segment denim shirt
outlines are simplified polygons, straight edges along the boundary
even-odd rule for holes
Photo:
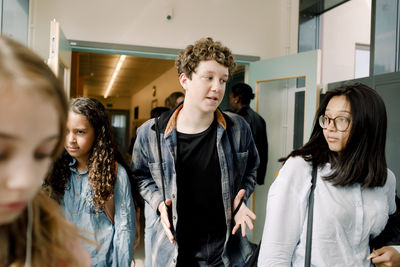
[[[251,248],[247,239],[241,237],[240,230],[234,235],[230,234],[235,223],[232,217],[233,201],[239,189],[246,189],[244,199],[245,203],[254,190],[256,173],[259,162],[258,154],[248,125],[243,118],[235,114],[225,114],[217,109],[216,114],[218,123],[217,128],[217,151],[220,163],[223,201],[227,228],[226,237],[222,258],[225,266],[243,266],[251,253]],[[143,124],[138,130],[132,158],[131,167],[136,177],[140,193],[145,200],[156,212],[159,204],[163,201],[161,175],[154,119],[151,119]],[[165,190],[166,198],[172,200],[173,225],[176,230],[178,217],[177,210],[177,192],[175,164],[177,159],[177,139],[176,120],[182,104],[172,111],[161,114],[159,122],[162,152],[162,166],[165,177]],[[158,215],[152,235],[152,258],[153,266],[175,266],[178,253],[177,242],[171,244],[164,231]],[[228,137],[228,131],[231,135],[232,145]],[[232,152],[233,145],[235,157]],[[237,164],[233,163],[235,159]]]
[[[98,243],[99,247],[89,243],[84,243],[84,248],[90,253],[92,261],[92,266],[104,266],[121,267],[130,266],[133,258],[133,247],[136,229],[135,209],[131,192],[131,188],[127,173],[119,163],[117,173],[117,178],[114,189],[114,201],[115,207],[114,226],[110,221],[104,212],[97,214],[93,213],[94,207],[92,200],[92,192],[88,180],[88,170],[79,174],[74,166],[76,161],[74,158],[70,164],[71,176],[67,186],[61,205],[66,218],[77,226],[80,230],[80,234]]]

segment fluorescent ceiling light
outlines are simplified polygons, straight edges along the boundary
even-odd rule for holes
[[[116,78],[120,69],[121,68],[124,61],[126,57],[126,55],[121,55],[116,67],[113,74],[106,91],[104,95],[104,98],[107,98],[110,92]]]

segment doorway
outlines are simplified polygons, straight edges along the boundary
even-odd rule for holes
[[[305,88],[297,88],[296,83],[298,77],[289,77],[285,78],[273,79],[258,82],[256,94],[256,103],[255,111],[261,115],[267,123],[267,129],[269,144],[269,161],[265,182],[268,188],[272,183],[281,167],[281,163],[277,161],[283,157],[287,156],[295,147],[299,145],[297,140],[303,140],[304,118],[304,104]],[[256,104],[261,98],[263,102],[262,105]]]
[[[118,110],[110,109],[112,110],[108,110],[108,111],[110,118],[111,126],[113,130],[115,140],[121,152],[126,153],[128,153],[129,143],[129,110]]]

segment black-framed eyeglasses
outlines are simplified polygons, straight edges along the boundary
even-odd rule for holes
[[[329,118],[329,117],[325,115],[321,115],[319,118],[319,125],[324,129],[328,128],[329,125],[331,121],[332,120],[334,124],[334,127],[339,131],[343,132],[347,130],[350,124],[351,120],[343,116],[339,116],[334,118]]]

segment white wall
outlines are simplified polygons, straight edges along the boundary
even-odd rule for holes
[[[1,30],[2,26],[2,22],[3,18],[2,20],[3,13],[2,8],[3,4],[3,0],[0,0],[0,34],[2,33]]]
[[[355,49],[356,43],[363,44],[370,44],[370,31],[371,9],[371,0],[352,0],[322,15],[322,35],[321,39],[322,61],[322,75],[321,80],[323,84],[340,81],[354,79],[354,75]]]
[[[209,36],[221,41],[232,49],[233,53],[238,54],[259,56],[264,59],[297,52],[298,0],[254,0],[250,1],[236,0],[206,0],[198,1],[176,0],[112,0],[67,0],[31,0],[35,6],[32,12],[35,35],[32,48],[43,57],[48,58],[48,35],[49,21],[55,18],[59,21],[67,38],[86,41],[160,47],[182,49],[187,45],[202,37]],[[169,22],[165,17],[172,8],[174,17]]]
[[[83,1],[73,0],[31,0],[31,48],[46,60],[49,54],[49,37],[50,21],[55,18],[60,24],[66,38],[85,41],[182,49],[201,37],[210,36],[228,46],[234,54],[258,56],[264,59],[297,53],[298,17],[299,0],[254,0],[246,2],[242,0],[204,0],[200,1],[170,0],[112,0],[87,0]],[[148,87],[152,87],[156,81],[132,97],[131,114],[135,105],[134,101],[140,102],[139,114],[140,118],[148,118],[150,111],[149,95]],[[176,86],[168,86],[165,91],[159,90],[170,83],[157,85],[160,95],[156,95],[160,105],[172,91],[180,88],[175,73],[172,79]],[[166,17],[172,9],[172,20],[167,20]]]
[[[164,106],[165,99],[173,92],[178,91],[184,92],[179,82],[176,68],[172,66],[172,68],[146,86],[138,92],[132,96],[131,100],[130,123],[130,127],[131,131],[130,136],[132,137],[136,135],[135,129],[141,125],[142,123],[150,118],[151,105],[153,100],[157,98],[157,106]],[[134,109],[137,105],[139,108],[139,115],[137,120],[133,120]],[[156,96],[154,97],[152,96],[153,86],[157,87],[156,88]]]
[[[176,68],[173,67],[148,85],[132,96],[131,101],[131,114],[133,114],[134,107],[139,106],[139,119],[150,119],[151,103],[152,100],[157,99],[157,106],[164,106],[164,101],[171,93],[175,91],[179,91],[184,92],[179,82]],[[152,90],[153,86],[156,86],[156,95],[154,98],[152,95]]]
[[[101,97],[88,95],[88,97],[92,97],[95,98],[101,102],[106,108],[111,109],[126,110],[130,110],[131,104],[131,98],[129,97],[111,97],[111,96],[105,99],[106,98]],[[107,104],[111,104],[113,106],[111,107],[107,107]]]

